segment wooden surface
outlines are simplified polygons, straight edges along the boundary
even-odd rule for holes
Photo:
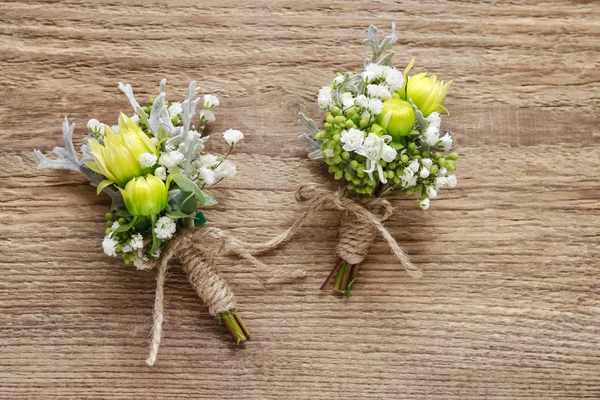
[[[595,1],[514,2],[474,1],[333,2],[307,1],[204,2],[147,0],[135,6],[131,1],[1,1],[0,6],[0,323],[0,399],[118,399],[288,399],[565,399],[600,398],[600,119],[598,115],[600,84],[600,8]],[[359,70],[367,50],[361,43],[371,22],[386,30],[394,19],[400,28],[395,63],[403,66],[414,56],[418,67],[454,81],[447,104],[453,115],[445,124],[459,141],[459,187],[444,191],[428,212],[419,210],[414,199],[396,192],[391,198],[398,211],[386,224],[424,273],[423,280],[411,280],[393,261],[386,246],[377,242],[363,267],[349,302],[318,288],[334,261],[338,214],[325,210],[292,243],[261,258],[274,267],[305,268],[309,276],[296,282],[265,285],[259,280],[269,275],[230,258],[218,264],[235,291],[242,312],[255,337],[245,347],[236,348],[200,302],[178,268],[173,270],[167,283],[165,335],[156,368],[145,366],[155,283],[153,272],[139,272],[103,255],[101,246],[107,197],[97,196],[80,175],[36,170],[32,149],[48,152],[61,142],[60,123],[65,113],[77,123],[80,143],[90,116],[113,124],[120,110],[131,111],[116,86],[119,81],[130,82],[140,95],[154,95],[160,78],[167,77],[171,99],[181,96],[191,78],[222,100],[212,132],[218,134],[230,126],[243,130],[248,136],[234,156],[240,175],[214,191],[222,205],[207,213],[210,223],[252,240],[266,239],[288,226],[305,208],[294,203],[293,188],[310,180],[335,187],[322,166],[306,159],[296,122],[298,110],[318,119],[315,93],[336,71]],[[223,150],[220,138],[210,148]]]

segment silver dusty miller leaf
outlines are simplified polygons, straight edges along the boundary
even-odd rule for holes
[[[320,147],[320,143],[314,139],[314,135],[319,132],[316,124],[313,120],[306,117],[303,113],[299,113],[299,118],[298,123],[304,126],[309,130],[309,134],[302,134],[297,138],[305,142],[308,155],[309,159],[316,160],[323,159],[322,154]]]
[[[377,62],[378,64],[391,66],[392,53],[387,54],[380,60],[378,60],[382,53],[392,48],[392,44],[396,42],[398,39],[396,32],[396,27],[395,23],[392,23],[392,30],[391,35],[383,37],[385,38],[380,43],[378,39],[378,28],[373,25],[370,26],[368,32],[368,38],[362,42],[372,50],[372,58],[365,59],[364,66],[365,68],[371,63]]]
[[[72,141],[75,124],[69,125],[69,120],[65,117],[62,125],[62,129],[65,147],[56,147],[51,151],[56,155],[56,159],[50,159],[45,156],[38,149],[34,150],[34,154],[38,160],[38,169],[60,169],[74,171],[79,173],[86,177],[94,187],[97,187],[104,177],[88,168],[84,163],[94,160],[87,145],[81,145],[82,157],[83,158],[79,159]],[[123,207],[124,203],[120,192],[110,187],[106,187],[103,191],[111,197],[112,201],[111,209]]]

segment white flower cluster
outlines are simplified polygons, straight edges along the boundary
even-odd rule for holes
[[[373,180],[373,173],[377,170],[380,181],[385,184],[387,181],[381,164],[381,160],[388,162],[393,162],[397,155],[397,151],[387,144],[392,140],[391,136],[385,135],[381,137],[374,133],[369,133],[365,139],[364,132],[358,129],[352,128],[342,132],[340,143],[343,144],[343,150],[350,152],[354,152],[366,158],[366,168],[364,171]]]

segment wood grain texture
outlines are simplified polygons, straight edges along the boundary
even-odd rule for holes
[[[565,399],[600,398],[600,117],[600,8],[596,1],[331,1],[158,1],[1,1],[0,8],[0,251],[0,399],[206,399],[229,398],[256,399]],[[234,157],[240,175],[214,191],[222,205],[207,213],[211,224],[232,230],[241,237],[257,240],[279,233],[304,210],[293,201],[293,188],[310,180],[333,186],[323,167],[306,159],[302,143],[296,141],[298,110],[318,118],[314,94],[336,71],[359,70],[367,49],[360,43],[371,22],[387,30],[392,21],[398,22],[400,39],[395,58],[399,66],[416,57],[417,66],[455,81],[447,105],[453,116],[445,122],[459,140],[459,188],[444,191],[426,214],[413,199],[397,193],[391,198],[398,211],[386,224],[424,273],[423,280],[411,280],[393,261],[385,245],[378,242],[362,268],[350,302],[317,290],[333,263],[338,214],[326,210],[289,245],[262,258],[271,266],[307,269],[307,279],[269,286],[259,280],[266,273],[228,259],[218,264],[234,290],[254,337],[244,348],[235,348],[201,303],[179,269],[173,269],[167,283],[165,335],[156,368],[145,367],[155,281],[153,272],[138,272],[104,256],[100,249],[107,198],[97,197],[80,175],[36,170],[32,149],[48,152],[61,141],[60,122],[66,113],[78,124],[81,140],[88,117],[112,122],[129,105],[116,87],[118,81],[130,82],[140,95],[154,95],[159,79],[167,77],[171,97],[181,94],[192,78],[222,99],[212,131],[217,134],[232,126],[248,134]],[[218,139],[211,148],[223,150]]]

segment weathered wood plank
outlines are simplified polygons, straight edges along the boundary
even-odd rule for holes
[[[285,1],[200,3],[193,1],[98,2],[78,1],[5,1],[0,4],[0,138],[0,348],[0,398],[104,398],[297,398],[326,399],[341,397],[363,399],[600,398],[600,246],[600,129],[596,110],[600,103],[600,10],[595,2],[405,1],[400,3],[351,1]],[[60,122],[66,113],[82,128],[91,116],[110,122],[129,107],[116,88],[118,81],[130,81],[140,94],[152,96],[161,77],[167,76],[171,95],[182,93],[191,78],[221,98],[214,135],[233,125],[248,134],[235,156],[239,177],[214,190],[222,205],[207,213],[211,223],[254,241],[279,233],[305,209],[293,201],[294,187],[310,180],[335,187],[321,166],[306,159],[302,144],[296,141],[298,110],[318,118],[313,96],[335,71],[360,68],[365,49],[360,42],[370,22],[386,29],[393,19],[399,24],[401,43],[395,52],[398,64],[415,57],[419,66],[455,81],[447,104],[453,113],[445,126],[456,133],[460,146],[459,187],[443,193],[428,212],[420,211],[412,198],[396,193],[391,198],[398,211],[386,224],[425,273],[422,280],[412,280],[399,269],[382,243],[375,244],[349,302],[317,290],[333,262],[338,214],[323,210],[318,221],[309,222],[294,241],[262,258],[274,267],[307,269],[307,278],[293,282],[264,285],[268,273],[225,258],[218,265],[234,289],[255,338],[243,348],[234,348],[189,287],[182,272],[173,268],[168,282],[165,336],[156,368],[145,367],[154,285],[154,273],[136,271],[106,258],[100,250],[107,199],[98,195],[76,174],[36,170],[32,148],[48,152],[61,141]],[[213,149],[224,148],[215,139]]]

